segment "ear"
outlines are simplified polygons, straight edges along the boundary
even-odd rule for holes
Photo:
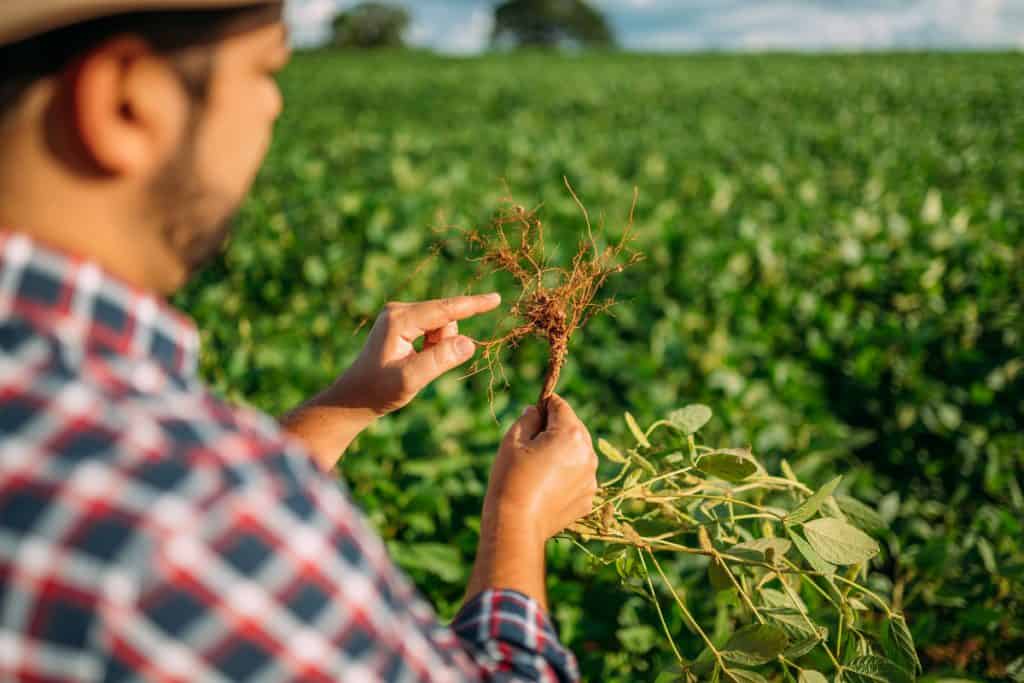
[[[189,115],[190,100],[177,75],[165,57],[154,53],[145,41],[131,36],[110,39],[82,57],[69,72],[73,120],[81,146],[98,168],[110,174],[144,176],[156,172],[171,156],[181,141]]]

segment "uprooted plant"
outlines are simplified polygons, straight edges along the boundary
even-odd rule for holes
[[[598,449],[618,471],[601,485],[592,514],[571,528],[568,536],[597,563],[615,565],[626,589],[642,594],[653,604],[677,661],[658,681],[734,681],[738,683],[764,683],[767,664],[778,680],[806,683],[902,683],[915,680],[920,665],[906,620],[888,601],[865,585],[871,561],[881,550],[869,533],[885,529],[885,522],[872,508],[849,496],[837,494],[841,476],[814,491],[801,483],[784,459],[781,477],[768,474],[748,449],[714,448],[698,443],[695,435],[713,415],[705,405],[690,405],[643,429],[629,413],[624,416],[635,442],[622,450],[601,438]],[[689,571],[706,571],[707,590],[729,594],[716,601],[723,613],[714,632],[695,621],[666,557],[688,558]],[[704,650],[692,660],[683,656],[663,611],[661,594],[666,593],[680,613],[683,625],[704,644]]]
[[[572,335],[596,315],[606,311],[615,303],[612,299],[598,300],[597,295],[609,277],[638,262],[643,257],[630,249],[637,196],[635,192],[627,223],[619,241],[601,248],[588,212],[566,179],[566,186],[583,215],[588,231],[567,268],[553,265],[546,252],[544,225],[537,212],[512,203],[499,213],[488,228],[466,232],[466,241],[482,253],[476,260],[481,268],[481,277],[501,273],[512,275],[519,287],[519,294],[509,310],[515,325],[496,338],[479,343],[483,351],[474,371],[489,370],[492,378],[503,371],[500,355],[508,348],[516,347],[524,338],[535,336],[545,340],[548,350],[547,370],[538,401],[539,410],[544,413],[547,400],[554,392],[567,356]]]

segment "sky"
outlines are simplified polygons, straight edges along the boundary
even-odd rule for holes
[[[1024,49],[1024,0],[590,0],[606,14],[624,48],[647,51],[752,50],[838,50],[847,51],[903,49]],[[409,37],[411,43],[448,53],[469,55],[486,49],[492,26],[493,0],[415,0],[401,3],[414,15]],[[330,18],[339,10],[357,3],[353,0],[289,0],[288,12],[297,44],[310,45],[326,39]]]

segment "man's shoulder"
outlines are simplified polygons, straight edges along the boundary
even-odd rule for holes
[[[55,480],[65,479],[84,465],[97,472],[101,467],[121,477],[139,480],[157,495],[177,489],[190,490],[190,479],[215,477],[220,487],[231,489],[264,476],[293,479],[316,475],[315,466],[301,444],[285,433],[274,419],[253,409],[229,404],[197,380],[178,377],[146,358],[122,357],[112,353],[89,353],[78,356],[60,340],[59,331],[45,330],[17,317],[0,319],[0,454],[0,467],[9,475],[27,460],[38,475],[48,471]]]
[[[112,362],[103,372],[118,375],[117,381],[67,362],[59,346],[36,334],[22,334],[16,322],[0,321],[0,337],[23,337],[16,358],[28,364],[17,366],[0,343],[0,392],[0,569],[29,566],[33,557],[62,552],[76,575],[62,578],[83,591],[98,594],[111,572],[137,574],[153,566],[156,548],[168,548],[168,540],[208,521],[226,519],[235,511],[255,507],[254,501],[275,501],[302,518],[313,514],[311,491],[322,490],[322,476],[299,442],[286,435],[272,418],[253,409],[231,405],[198,382],[168,383],[128,362]],[[140,372],[144,383],[160,383],[160,389],[127,388],[122,378]]]

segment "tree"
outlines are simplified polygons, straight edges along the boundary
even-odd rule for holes
[[[382,2],[364,2],[340,13],[332,23],[334,33],[332,42],[334,46],[348,48],[381,48],[402,47],[405,43],[405,34],[411,22],[410,15],[403,7]]]
[[[508,0],[495,7],[495,23],[492,39],[492,44],[550,48],[568,45],[576,45],[592,47],[606,47],[614,44],[614,35],[604,16],[584,0]]]

